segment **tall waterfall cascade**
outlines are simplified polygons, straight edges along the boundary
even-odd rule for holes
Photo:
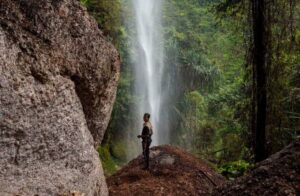
[[[166,131],[163,120],[163,104],[164,96],[163,90],[164,82],[163,78],[164,72],[164,52],[163,47],[162,24],[162,10],[163,0],[133,0],[133,7],[135,22],[135,39],[135,43],[133,43],[133,51],[132,60],[134,68],[135,93],[139,98],[136,110],[135,108],[136,115],[140,123],[137,128],[137,131],[141,131],[143,115],[146,112],[151,114],[150,120],[153,126],[154,133],[152,137],[152,145],[156,145],[166,143],[168,143],[168,131]]]

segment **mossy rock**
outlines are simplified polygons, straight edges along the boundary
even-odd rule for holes
[[[105,174],[105,176],[109,176],[113,174],[113,173],[119,169],[119,167],[117,163],[113,158],[110,153],[109,149],[109,145],[107,144],[99,146],[98,150],[99,154],[102,164],[103,169]]]

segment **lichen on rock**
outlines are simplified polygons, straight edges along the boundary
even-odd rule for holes
[[[115,98],[117,82],[119,77],[119,55],[112,45],[105,40],[94,19],[90,17],[77,0],[42,0],[38,1],[32,0],[1,0],[0,5],[0,149],[0,195],[54,195],[61,194],[71,191],[80,192],[86,195],[107,195],[108,193],[100,161],[95,148],[101,141],[108,123]]]

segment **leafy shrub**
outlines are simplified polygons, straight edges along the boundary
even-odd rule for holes
[[[237,160],[239,161],[230,162],[223,165],[219,168],[219,172],[223,175],[229,179],[233,179],[237,177],[242,176],[252,165],[244,160]]]

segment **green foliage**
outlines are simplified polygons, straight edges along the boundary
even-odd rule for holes
[[[209,147],[209,143],[211,143],[211,135],[214,135],[214,129],[210,127],[206,120],[206,112],[207,106],[203,96],[197,91],[193,91],[185,94],[183,102],[180,106],[180,110],[177,111],[181,117],[181,122],[178,135],[178,144],[186,148],[192,152],[197,153],[204,151]],[[200,147],[199,143],[201,145],[201,149]]]
[[[300,122],[296,115],[299,114],[299,99],[295,99],[295,95],[300,93],[296,90],[299,86],[299,70],[300,55],[299,54],[299,39],[297,39],[297,31],[299,34],[300,3],[294,0],[285,1],[279,0],[269,2],[266,6],[266,29],[267,35],[266,40],[267,56],[266,54],[267,96],[267,119],[266,130],[268,155],[276,152],[295,139],[299,133]],[[253,123],[256,123],[251,119],[256,112],[255,104],[255,87],[254,79],[256,72],[253,68],[253,60],[251,55],[252,45],[251,47],[252,38],[247,35],[252,24],[248,22],[251,17],[251,12],[247,11],[251,5],[251,1],[239,1],[223,0],[218,7],[222,17],[226,17],[231,16],[236,17],[235,10],[239,10],[244,19],[244,23],[240,28],[246,34],[244,39],[250,55],[246,57],[247,64],[245,68],[245,77],[243,78],[245,93],[245,97],[240,102],[244,104],[240,106],[240,110],[244,111],[241,116],[244,121],[244,126],[248,128],[244,135],[249,135],[245,138],[245,143],[252,144]]]
[[[241,176],[248,170],[253,166],[248,162],[244,160],[237,160],[239,161],[229,162],[223,165],[218,169],[220,173],[230,179],[233,179],[237,177]]]
[[[114,142],[111,146],[111,155],[117,159],[118,160],[122,160],[122,161],[126,160],[126,152],[127,148],[125,144],[125,141],[124,140],[120,140],[118,141],[112,141]]]
[[[203,6],[199,1],[191,0],[184,1],[174,0],[165,0],[164,14],[164,35],[165,39],[166,63],[170,66],[169,70],[180,69],[180,76],[184,78],[182,81],[184,88],[195,88],[200,85],[204,87],[209,85],[213,78],[219,74],[219,70],[208,57],[207,45],[207,38],[211,36],[211,32],[214,31],[212,22],[211,21],[212,14],[207,11],[207,6]],[[188,81],[184,80],[189,77]]]
[[[100,29],[102,30],[109,40],[110,40],[116,45],[118,45],[118,36],[120,36],[121,32],[121,4],[119,0],[81,0],[81,2],[94,17],[97,21]]]
[[[296,138],[299,133],[300,121],[295,119],[291,118],[290,113],[299,113],[299,101],[292,99],[293,95],[289,92],[296,92],[292,90],[299,89],[299,84],[292,83],[290,82],[295,80],[295,74],[299,68],[300,57],[299,52],[300,48],[299,39],[297,41],[297,30],[296,26],[300,24],[299,22],[294,26],[292,17],[299,17],[300,4],[292,0],[287,2],[283,1],[274,1],[272,5],[269,6],[269,11],[270,13],[268,17],[269,22],[268,29],[271,31],[270,36],[270,42],[268,45],[269,54],[267,67],[268,69],[267,74],[268,78],[267,83],[268,98],[267,117],[268,121],[267,126],[267,136],[269,152],[270,154],[279,150]],[[275,12],[277,13],[276,15],[270,14]],[[294,16],[295,10],[297,14]],[[298,96],[300,94],[298,90]]]
[[[87,6],[87,4],[88,0],[80,0],[81,4],[85,6]]]
[[[109,176],[113,174],[118,168],[119,170],[119,162],[117,161],[111,156],[109,148],[110,148],[108,144],[104,144],[104,145],[99,146],[98,151],[102,164],[103,169],[106,176]]]
[[[104,143],[99,146],[98,149],[99,156],[101,160],[103,169],[106,176],[110,176],[111,175],[119,169],[126,161],[126,151],[125,153],[126,147],[124,141],[120,140],[111,140],[110,143]]]
[[[112,119],[110,123],[109,128],[110,128],[122,131],[125,127],[124,123],[120,123],[123,122],[128,122],[131,120],[131,116],[126,115],[129,113],[130,108],[134,102],[135,99],[130,92],[131,92],[132,76],[126,73],[127,72],[122,72],[121,75],[118,86],[116,102],[115,103],[112,114]],[[120,133],[122,137],[124,133]]]
[[[240,108],[244,103],[244,98],[242,89],[244,73],[243,65],[246,49],[243,44],[243,34],[239,31],[240,23],[243,16],[236,14],[236,19],[226,18],[220,20],[212,10],[217,1],[203,2],[190,0],[182,1],[167,1],[167,5],[165,19],[166,23],[165,32],[167,57],[173,57],[167,60],[168,64],[179,66],[181,70],[180,77],[180,84],[174,86],[182,87],[184,96],[179,96],[174,110],[179,118],[179,126],[175,127],[177,131],[176,140],[176,144],[183,146],[192,152],[217,163],[236,160],[240,159],[243,149],[236,147],[244,145],[241,136],[245,127],[241,122],[238,115]],[[232,143],[228,140],[233,139]]]
[[[223,166],[219,170],[230,177],[235,177],[242,174],[251,165],[246,161],[251,161],[252,157],[250,146],[252,142],[251,127],[252,79],[251,58],[249,54],[251,39],[250,34],[251,24],[248,19],[250,1],[232,0],[165,0],[163,10],[163,28],[165,59],[165,77],[172,85],[169,103],[169,113],[171,117],[171,141],[175,144],[184,147],[196,155],[206,158],[215,163]],[[268,27],[271,32],[268,60],[268,124],[267,128],[268,146],[270,153],[278,150],[299,135],[300,119],[300,54],[300,32],[299,28],[300,6],[293,0],[286,1],[276,0],[271,2],[268,18],[272,17]],[[138,98],[132,94],[133,83],[132,70],[130,59],[130,49],[129,35],[134,35],[132,25],[124,25],[133,15],[130,10],[130,0],[81,0],[88,10],[96,19],[100,27],[118,49],[122,60],[121,76],[111,120],[102,145],[98,150],[105,170],[108,175],[114,172],[118,165],[126,160],[126,147],[131,141],[123,140],[130,131],[129,123],[134,121],[130,111],[138,102]]]

